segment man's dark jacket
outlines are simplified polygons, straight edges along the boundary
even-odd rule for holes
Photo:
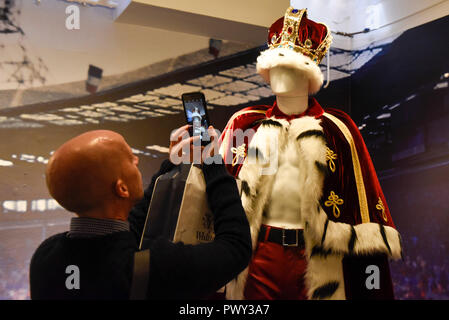
[[[202,298],[213,293],[233,278],[247,266],[251,255],[251,242],[248,222],[242,206],[235,180],[227,173],[224,164],[203,165],[209,205],[214,215],[215,240],[211,243],[196,245],[185,245],[181,243],[173,243],[166,239],[158,238],[150,243],[149,279],[147,297],[151,299],[193,299]],[[149,186],[145,191],[144,199],[133,208],[129,217],[130,231],[115,232],[107,235],[87,238],[78,238],[68,237],[66,232],[52,236],[41,244],[32,257],[30,268],[30,290],[32,299],[129,299],[135,254],[140,239],[155,181],[157,177],[173,169],[173,165],[167,160],[162,163],[159,172],[154,175]],[[80,277],[80,289],[68,289],[65,282],[73,273],[65,270],[71,265],[78,266]]]

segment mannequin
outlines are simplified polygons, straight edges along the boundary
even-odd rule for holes
[[[226,296],[230,299],[393,299],[393,291],[387,259],[401,257],[400,236],[394,225],[374,168],[358,128],[347,114],[337,109],[323,109],[312,95],[319,91],[323,83],[323,76],[318,65],[329,49],[332,38],[328,28],[307,18],[307,11],[289,7],[283,18],[278,19],[270,28],[268,39],[269,48],[261,53],[257,60],[257,71],[270,85],[277,99],[273,106],[254,106],[243,109],[232,116],[222,134],[220,151],[231,174],[242,182],[242,203],[250,224],[253,247],[253,258],[247,269],[227,285]],[[372,265],[379,266],[381,281],[380,290],[366,289],[366,267]],[[243,143],[236,146],[235,134],[250,129],[256,132]],[[263,171],[269,165],[274,164],[275,170]]]
[[[278,66],[270,69],[270,85],[276,96],[277,105],[282,112],[288,115],[301,114],[308,108],[308,81],[306,75],[301,70],[297,70],[283,66]],[[281,202],[277,207],[278,202],[270,201],[271,206],[263,220],[263,224],[286,229],[303,229],[303,224],[299,216],[296,213],[298,205],[293,205],[286,208],[285,203]],[[276,179],[273,188],[273,193],[282,192],[287,193],[296,191],[285,188],[283,183],[284,179]],[[280,176],[288,174],[281,165],[277,173]]]
[[[270,69],[270,85],[273,92],[276,96],[277,105],[282,112],[288,115],[304,113],[308,106],[308,96],[309,87],[306,74],[300,70],[297,70],[283,66],[278,66]]]

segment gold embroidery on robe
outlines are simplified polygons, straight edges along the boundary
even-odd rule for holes
[[[324,202],[325,206],[330,207],[332,206],[333,208],[333,213],[336,218],[338,218],[340,215],[340,211],[338,207],[338,206],[343,204],[344,203],[343,199],[340,199],[338,195],[336,195],[334,191],[331,191],[330,196],[329,196],[327,201]]]
[[[232,141],[232,130],[227,130],[225,127],[225,133],[226,131],[225,137],[219,149],[219,152],[222,157],[225,158],[225,155],[229,147],[229,145]],[[242,111],[237,112],[229,119],[228,123],[232,123],[236,118],[244,114],[256,113],[261,114],[265,114],[267,110],[244,110]],[[231,135],[231,137],[228,136]]]
[[[386,223],[388,220],[387,215],[386,217],[385,207],[380,197],[379,197],[377,205],[376,204],[376,209],[380,210],[382,214],[382,217]]]
[[[332,172],[335,172],[336,168],[336,166],[334,160],[338,159],[337,158],[337,154],[329,148],[327,146],[326,151],[326,157],[328,161],[329,167]]]
[[[366,223],[370,222],[369,212],[367,199],[364,181],[360,163],[357,151],[354,140],[350,131],[346,125],[340,120],[334,116],[325,112],[323,115],[332,121],[340,130],[349,144],[351,151],[353,165],[354,175],[356,183],[362,223]]]
[[[234,147],[231,148],[232,153],[236,155],[233,157],[232,166],[234,166],[238,163],[239,157],[245,158],[246,154],[245,149],[246,145],[245,143],[236,148]]]

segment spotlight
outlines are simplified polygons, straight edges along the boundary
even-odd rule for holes
[[[216,59],[218,57],[222,44],[222,40],[212,39],[212,37],[209,41],[209,53],[213,55]]]
[[[102,76],[103,71],[102,69],[92,65],[89,65],[88,74],[88,78],[86,82],[86,90],[92,94],[96,92],[100,83]]]

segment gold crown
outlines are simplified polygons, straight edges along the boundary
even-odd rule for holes
[[[303,54],[309,57],[317,64],[321,62],[329,49],[332,42],[332,36],[328,27],[322,23],[317,23],[311,20],[307,19],[307,9],[300,10],[289,7],[286,12],[284,17],[279,19],[270,27],[268,41],[269,48],[287,48]]]

